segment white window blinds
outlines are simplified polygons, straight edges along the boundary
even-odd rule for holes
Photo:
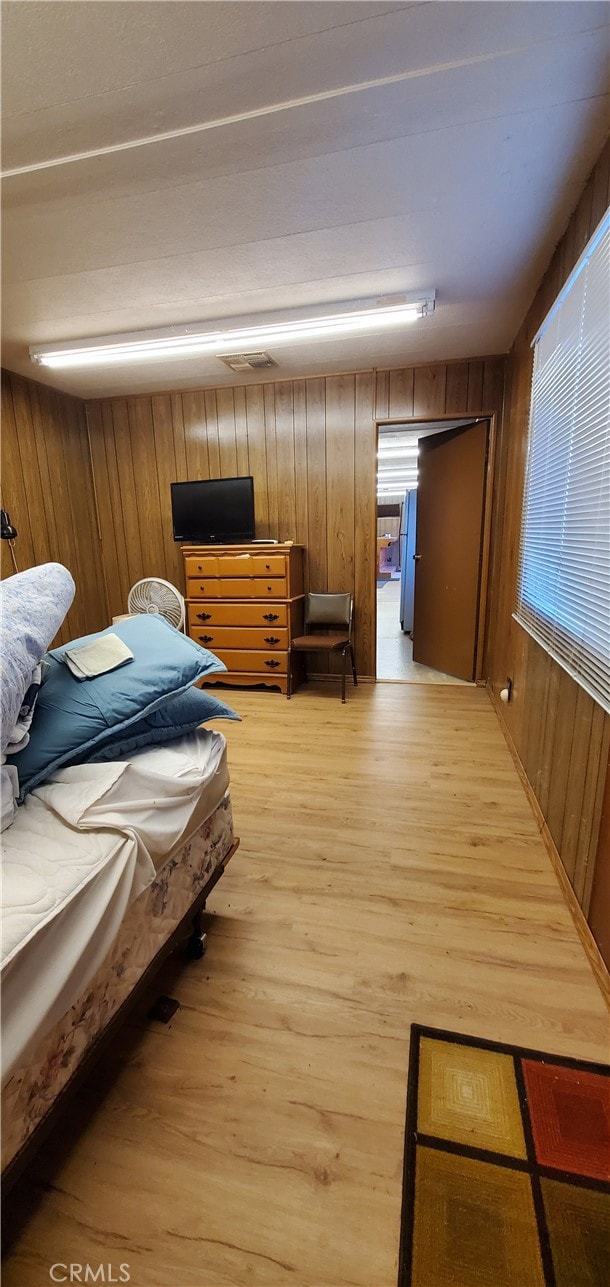
[[[610,708],[610,210],[600,224],[534,340],[535,351],[515,618],[608,712]]]

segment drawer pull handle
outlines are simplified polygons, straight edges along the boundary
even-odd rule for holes
[[[198,565],[198,569],[196,570],[202,571],[203,569],[202,570],[202,565]]]
[[[265,665],[271,668],[277,668],[280,664],[279,660],[274,659],[270,659],[265,661]]]
[[[280,637],[269,636],[264,638],[264,642],[268,643],[268,644],[272,645],[276,644],[280,642]]]
[[[270,593],[272,590],[272,586],[268,585],[267,588]]]
[[[265,565],[266,570],[270,570],[270,565],[271,564],[267,563]]]
[[[207,644],[213,641],[213,636],[204,635],[200,635],[199,638],[201,642]]]
[[[279,614],[272,613],[263,614],[263,619],[267,621],[272,622],[278,620]]]
[[[212,614],[204,612],[196,614],[198,620],[205,621],[210,620]]]

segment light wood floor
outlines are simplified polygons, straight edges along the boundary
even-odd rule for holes
[[[242,847],[213,896],[208,955],[203,961],[166,969],[160,989],[178,997],[182,1007],[169,1027],[135,1020],[121,1047],[95,1073],[72,1116],[44,1151],[13,1206],[18,1231],[4,1270],[4,1287],[44,1287],[53,1262],[130,1264],[132,1287],[221,1287],[225,1284],[309,1287],[392,1287],[396,1280],[409,1028],[412,1020],[570,1055],[602,1059],[608,1056],[608,1018],[486,693],[477,688],[363,684],[343,706],[329,684],[300,689],[291,702],[273,693],[228,695],[245,721],[222,726],[229,740],[235,816]]]

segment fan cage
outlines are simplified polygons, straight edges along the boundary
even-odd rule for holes
[[[185,601],[180,592],[169,582],[160,578],[144,578],[136,583],[131,587],[128,597],[128,612],[136,615],[140,614],[161,615],[178,629],[183,629],[185,620]]]

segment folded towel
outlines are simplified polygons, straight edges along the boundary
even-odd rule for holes
[[[74,676],[79,679],[93,678],[111,671],[126,664],[134,659],[134,655],[124,642],[114,633],[98,636],[94,641],[78,647],[64,650],[63,659]]]

